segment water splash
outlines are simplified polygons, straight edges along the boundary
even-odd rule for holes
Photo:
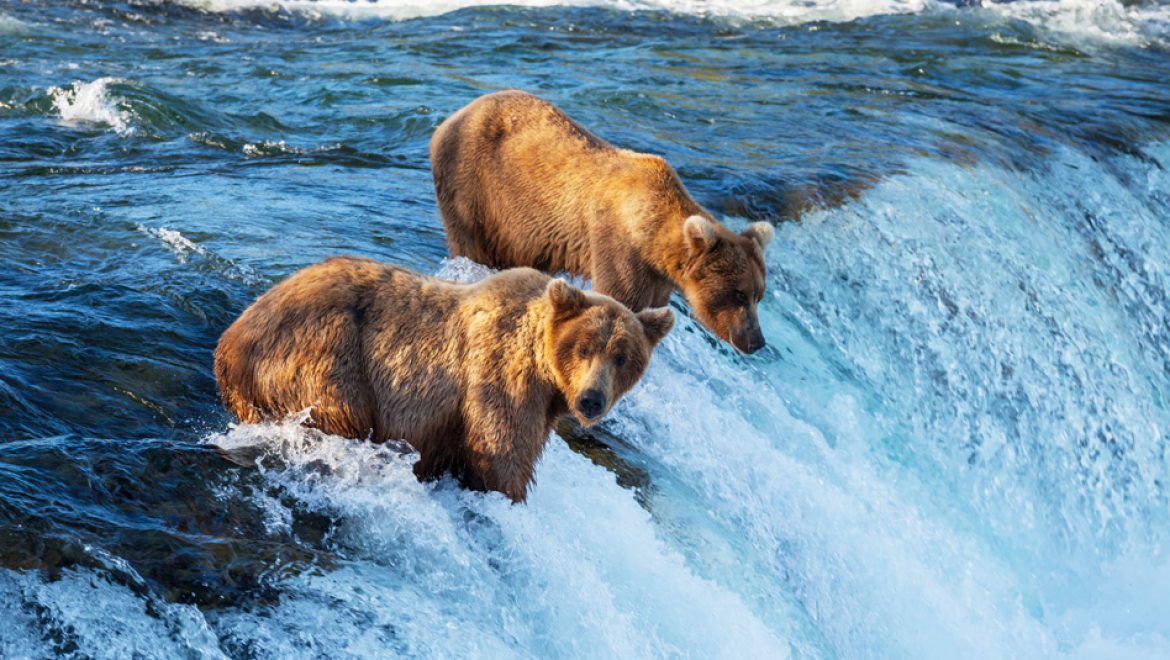
[[[1126,2],[1119,0],[1043,0],[1007,1],[985,0],[981,6],[998,15],[1023,21],[1041,28],[1065,43],[1166,47],[1170,33],[1170,7],[1158,3]]]
[[[127,136],[135,133],[135,128],[130,124],[130,114],[119,108],[119,100],[110,94],[109,85],[126,81],[110,77],[103,77],[91,82],[77,81],[67,88],[52,87],[48,90],[53,102],[53,106],[58,112],[62,121],[68,125],[87,124],[107,125],[120,135]]]
[[[796,24],[814,20],[845,21],[867,16],[896,13],[911,13],[921,11],[932,4],[932,0],[750,0],[746,2],[731,2],[727,0],[684,0],[678,3],[667,0],[516,0],[508,5],[527,7],[575,6],[582,7],[605,7],[624,11],[655,10],[694,15],[771,19],[784,24]],[[355,3],[344,0],[180,0],[181,4],[212,12],[228,12],[261,7],[275,7],[317,15],[376,16],[399,20],[438,15],[465,8],[494,6],[498,4],[490,0],[440,0],[425,3],[414,0],[381,0],[365,3]]]
[[[438,278],[460,283],[472,283],[488,277],[497,271],[487,266],[475,262],[463,257],[453,257],[442,261],[439,268],[435,274]]]
[[[1107,45],[1166,46],[1170,37],[1170,7],[1154,2],[1125,2],[1121,0],[982,0],[977,3],[954,0],[749,0],[745,2],[725,0],[517,0],[507,4],[526,7],[574,6],[609,8],[624,11],[650,10],[728,19],[767,21],[782,26],[796,25],[818,21],[846,22],[880,15],[951,12],[957,20],[964,16],[955,7],[1025,22],[1039,28],[1052,38],[1067,44],[1086,46]],[[493,6],[499,4],[491,0],[441,0],[425,3],[409,0],[377,0],[361,3],[344,0],[176,0],[181,4],[211,12],[231,12],[259,8],[279,8],[315,16],[369,17],[373,16],[397,20],[439,15],[465,8]]]
[[[606,472],[573,453],[554,437],[537,469],[537,482],[525,506],[514,506],[500,495],[466,492],[449,480],[424,485],[415,479],[411,467],[417,456],[395,448],[328,436],[298,425],[303,415],[279,424],[242,425],[207,440],[227,451],[261,450],[256,463],[266,483],[283,503],[335,519],[337,526],[331,537],[335,550],[347,559],[342,569],[295,578],[282,585],[289,597],[263,617],[251,612],[215,613],[214,626],[245,647],[257,639],[293,639],[308,614],[317,619],[316,642],[335,652],[376,655],[388,648],[411,655],[467,653],[475,657],[604,655],[616,657],[659,657],[683,653],[711,657],[786,657],[789,647],[735,595],[692,573],[681,555],[659,539],[650,518]]]
[[[66,569],[53,581],[44,580],[32,573],[22,573],[0,569],[0,616],[6,624],[0,635],[0,656],[11,658],[59,656],[84,649],[87,656],[104,660],[128,657],[157,658],[189,657],[215,659],[224,658],[215,636],[196,607],[163,603],[144,597],[133,588],[111,581],[108,576],[87,569]]]
[[[187,263],[191,255],[207,255],[207,250],[184,236],[178,231],[163,227],[153,228],[139,224],[137,228],[140,232],[158,239],[172,251],[181,263]]]
[[[1047,169],[1028,175],[987,166],[969,168],[926,160],[870,191],[860,202],[782,226],[769,254],[771,301],[761,308],[762,325],[782,358],[758,369],[741,357],[737,366],[719,364],[694,322],[685,318],[657,352],[644,385],[618,407],[618,433],[697,491],[716,516],[762,551],[760,582],[780,581],[790,588],[840,654],[1039,656],[1113,648],[1127,654],[1170,650],[1170,628],[1143,615],[1140,634],[1130,617],[1107,617],[1108,605],[1090,615],[1076,603],[1117,601],[1128,592],[1133,612],[1158,611],[1166,567],[1168,414],[1160,387],[1164,349],[1165,274],[1148,270],[1158,259],[1122,261],[1117,255],[1159,253],[1167,243],[1167,182],[1158,169],[1132,157],[1101,165],[1074,151],[1054,154]],[[1149,148],[1161,158],[1166,146]]]
[[[28,30],[28,24],[14,17],[4,14],[0,14],[0,35],[16,34],[20,34]]]

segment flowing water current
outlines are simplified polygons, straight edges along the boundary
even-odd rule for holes
[[[1151,2],[1028,0],[1007,3],[904,0],[600,1],[572,6],[494,6],[473,2],[188,0],[0,2],[0,657],[186,658],[389,657],[1170,657],[1170,8]],[[610,142],[667,156],[698,201],[734,226],[763,219],[777,224],[761,318],[769,347],[745,358],[709,337],[676,299],[679,320],[643,379],[592,437],[550,438],[528,505],[412,478],[411,456],[283,423],[237,427],[218,404],[210,357],[219,334],[259,294],[297,268],[337,253],[361,254],[466,281],[486,272],[468,261],[448,261],[426,155],[433,127],[476,95],[519,87],[547,97]]]

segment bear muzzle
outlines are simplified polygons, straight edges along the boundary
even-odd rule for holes
[[[600,417],[605,411],[607,402],[604,393],[597,389],[588,389],[579,396],[576,401],[575,406],[580,415],[588,420],[593,421]]]
[[[752,354],[765,346],[766,342],[758,323],[752,323],[738,329],[732,334],[730,343],[740,352],[746,354]]]

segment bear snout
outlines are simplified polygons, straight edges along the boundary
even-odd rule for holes
[[[576,402],[576,407],[583,416],[589,419],[595,419],[605,410],[606,402],[606,397],[599,389],[589,389],[580,395]]]
[[[734,347],[744,354],[751,354],[766,346],[766,341],[758,325],[753,326],[735,333],[732,343]]]

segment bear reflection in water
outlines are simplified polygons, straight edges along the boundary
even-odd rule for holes
[[[553,423],[569,414],[586,427],[601,419],[646,370],[653,348],[673,327],[673,313],[664,307],[634,312],[608,296],[586,292],[527,267],[504,271],[472,284],[456,284],[364,258],[337,257],[299,271],[260,297],[224,333],[215,352],[215,371],[224,404],[245,423],[277,418],[312,407],[311,424],[328,433],[380,442],[397,438],[409,442],[421,455],[414,472],[424,480],[451,473],[470,489],[500,491],[516,502],[524,501],[537,461]]]

